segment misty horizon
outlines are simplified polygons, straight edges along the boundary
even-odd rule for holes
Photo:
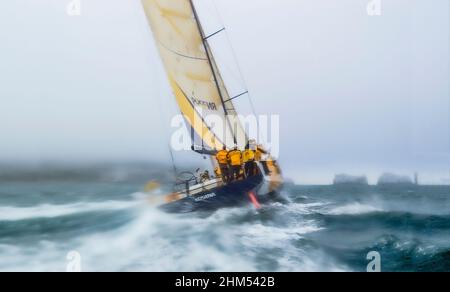
[[[113,173],[116,171],[121,172],[124,176],[128,171],[130,176],[138,174],[140,179],[146,182],[156,178],[152,175],[156,170],[163,171],[174,177],[173,165],[166,163],[147,160],[112,161],[85,161],[81,162],[67,161],[49,161],[51,160],[32,163],[26,162],[0,161],[0,179],[23,178],[21,175],[26,174],[28,178],[32,178],[45,181],[47,179],[61,176],[57,172],[80,174],[79,172],[86,172],[86,175],[93,173],[101,174],[100,171],[105,171],[105,173]],[[417,174],[419,185],[450,185],[450,171],[447,177],[436,178],[429,175],[431,174],[401,172],[383,171],[379,173],[351,173],[337,172],[331,175],[322,173],[319,180],[315,181],[312,179],[309,181],[302,177],[297,177],[286,174],[285,178],[287,182],[292,182],[298,185],[332,185],[334,180],[340,175],[347,176],[351,178],[367,178],[369,185],[375,186],[383,175],[391,175],[407,177],[414,184],[414,176]],[[190,163],[182,166],[179,170],[194,171],[199,166],[194,163]],[[95,181],[96,177],[91,177],[90,180]],[[146,171],[149,176],[144,176]],[[89,179],[88,175],[85,179]]]
[[[273,5],[273,0],[214,0],[221,19],[218,23],[216,17],[204,18],[205,27],[211,32],[223,24],[258,114],[280,115],[280,163],[287,178],[306,184],[324,184],[332,181],[335,174],[367,175],[372,184],[382,173],[389,172],[412,176],[417,171],[424,183],[441,184],[450,178],[450,3],[446,0],[435,0],[431,6],[427,1],[413,0],[383,1],[382,16],[367,16],[367,1],[345,0],[339,2],[282,0],[282,5]],[[0,15],[0,36],[5,40],[0,53],[1,72],[0,106],[0,164],[19,165],[112,163],[132,161],[154,162],[170,164],[168,145],[171,134],[170,119],[177,110],[152,36],[139,1],[100,0],[82,1],[81,16],[68,16],[65,10],[69,1],[19,0],[5,3]],[[203,164],[193,153],[176,153],[175,161],[179,165]],[[211,5],[211,0],[197,0],[198,7]]]

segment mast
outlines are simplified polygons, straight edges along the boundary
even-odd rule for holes
[[[202,39],[203,46],[205,50],[209,65],[211,69],[216,88],[217,88],[222,104],[222,105],[228,125],[233,136],[234,143],[237,144],[237,139],[235,131],[235,129],[232,125],[229,118],[228,111],[226,107],[226,103],[224,99],[222,91],[220,87],[218,79],[217,74],[215,71],[212,61],[213,56],[211,54],[209,50],[209,45],[206,38],[195,7],[193,0],[189,0],[192,10],[194,14],[195,21],[196,23]]]

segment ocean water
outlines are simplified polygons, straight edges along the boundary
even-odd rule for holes
[[[380,252],[382,271],[450,271],[450,186],[393,186],[389,187],[327,186],[305,186],[287,185],[283,193],[287,200],[266,205],[259,212],[250,205],[205,213],[169,215],[151,207],[141,189],[149,179],[159,180],[163,186],[159,192],[165,193],[170,185],[170,174],[159,166],[137,165],[82,167],[74,168],[42,167],[30,170],[4,168],[0,173],[0,271],[65,271],[69,263],[68,254],[75,250],[80,256],[80,266],[83,271],[365,271],[368,264],[367,254],[372,251]]]

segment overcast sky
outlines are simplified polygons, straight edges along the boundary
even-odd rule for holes
[[[369,17],[366,11],[367,0],[214,0],[238,60],[258,113],[280,114],[281,122],[281,162],[288,176],[302,183],[320,183],[330,181],[336,172],[368,174],[372,182],[383,170],[407,174],[419,171],[426,182],[438,183],[450,176],[450,66],[449,23],[450,5],[448,0],[382,0],[382,15]],[[82,0],[81,16],[71,17],[66,14],[66,5],[72,0],[14,0],[3,3],[0,12],[0,161],[89,160],[170,159],[167,153],[169,105],[164,104],[164,99],[172,98],[139,0]]]

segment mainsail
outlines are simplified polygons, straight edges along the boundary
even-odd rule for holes
[[[169,82],[181,112],[184,116],[188,127],[196,137],[200,137],[203,146],[213,149],[219,149],[224,145],[231,149],[236,143],[241,147],[247,144],[248,138],[240,122],[236,111],[216,63],[210,47],[205,36],[192,0],[141,0],[168,76]]]

